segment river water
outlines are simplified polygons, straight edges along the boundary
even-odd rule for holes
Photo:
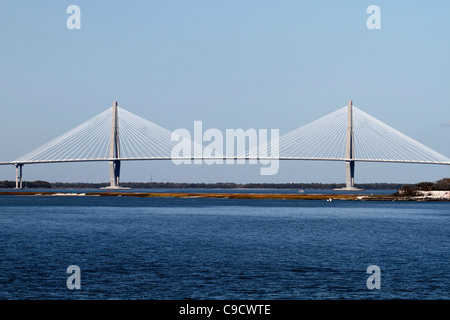
[[[100,197],[0,196],[0,299],[302,299],[450,299],[450,202],[378,202],[291,200],[260,200]],[[66,284],[68,277],[67,266],[78,265],[81,275],[81,290],[69,290]],[[367,268],[373,264],[380,268],[380,289],[369,289]]]

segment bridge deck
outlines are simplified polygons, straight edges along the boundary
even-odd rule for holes
[[[142,161],[146,160],[148,161],[161,160],[163,161],[180,160],[188,161],[187,160],[229,160],[273,160],[288,161],[292,160],[315,161],[343,161],[366,162],[377,162],[400,163],[425,164],[450,165],[450,162],[424,161],[400,160],[378,159],[361,159],[353,158],[355,159],[332,158],[306,158],[284,157],[211,157],[179,157],[175,158],[165,157],[154,157],[150,158],[124,158],[102,159],[79,159],[57,160],[24,161],[18,161],[0,162],[0,165],[35,164],[64,163],[86,162],[119,161]]]

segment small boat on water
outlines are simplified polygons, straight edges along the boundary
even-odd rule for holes
[[[304,191],[305,190],[302,189],[298,190],[298,193],[304,193]]]

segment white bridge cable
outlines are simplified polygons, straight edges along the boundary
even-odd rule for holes
[[[85,161],[94,160],[109,160],[110,139],[112,122],[112,107],[103,112],[57,138],[14,161],[15,163],[42,162]],[[179,155],[180,158],[202,158],[204,148],[187,137],[182,138],[171,131],[131,113],[122,108],[118,108],[118,116],[120,155],[120,159],[171,159],[173,148],[177,145],[181,145],[184,153]],[[176,141],[171,140],[172,136],[176,137]]]
[[[110,110],[107,110],[90,119],[80,125],[27,154],[14,161],[17,162],[35,162],[71,160],[78,159],[75,155],[69,153],[69,151],[80,146],[80,144],[86,146],[85,141],[92,139],[92,132],[96,132],[99,127],[104,130],[107,126],[105,125],[109,122],[109,129],[111,125],[112,117]],[[97,152],[93,152],[89,155],[85,158],[94,159],[100,159],[105,158],[104,153],[97,150]],[[108,137],[108,145],[109,143],[109,135]]]
[[[151,158],[166,159],[170,159],[172,155],[172,151],[176,145],[181,144],[187,153],[179,156],[187,158],[195,157],[202,158],[202,146],[194,142],[189,138],[183,138],[181,142],[179,140],[173,141],[171,140],[172,136],[179,139],[180,136],[147,120],[118,107],[119,119],[119,137],[121,141],[121,158],[134,159],[146,159]]]
[[[101,131],[103,139],[108,139],[107,145],[109,142],[109,136],[106,134],[108,130],[107,120],[111,123],[110,115],[99,119],[96,119],[87,126],[66,138],[63,142],[49,149],[44,160],[74,160],[91,158],[92,159],[104,158],[104,154],[89,154],[84,157],[80,155],[85,152],[83,150],[90,146],[93,143],[99,143],[98,140],[94,140]]]
[[[73,135],[66,139],[64,143],[59,144],[59,146],[54,148],[54,152],[48,154],[48,158],[65,159],[82,159],[82,156],[77,156],[77,152],[82,152],[83,148],[86,148],[97,134],[101,128],[103,132],[107,130],[107,122],[111,123],[111,114],[104,114],[106,116],[93,119],[92,123],[81,130],[76,134]],[[105,156],[103,154],[87,155],[86,157],[94,158],[102,158]],[[105,133],[102,134],[105,136]]]
[[[121,141],[121,157],[126,158],[144,158],[153,157],[157,158],[166,157],[170,157],[171,143],[171,132],[150,122],[131,115],[119,107],[119,137]]]
[[[435,163],[450,162],[450,159],[415,140],[380,121],[359,109],[354,106],[354,112],[355,159],[372,160],[398,161],[413,162],[426,162]]]
[[[330,114],[303,126],[285,135],[280,138],[280,157],[309,158],[344,158],[345,148],[345,130],[346,116],[345,107]],[[339,138],[344,137],[343,140]]]
[[[60,155],[61,158],[78,159],[85,159],[93,156],[92,150],[98,150],[98,146],[106,146],[109,142],[109,136],[107,133],[108,129],[109,129],[106,122],[98,123],[98,127],[94,128],[93,132],[86,132],[88,136],[78,137],[79,140],[73,142],[73,146]],[[98,155],[99,158],[103,155]]]
[[[291,131],[279,137],[279,157],[289,159],[345,159],[345,152],[347,117],[346,106],[319,119]],[[247,153],[248,157],[258,157],[258,148],[253,148]],[[269,150],[271,146],[271,140],[266,145],[258,147]]]
[[[354,160],[375,161],[442,163],[450,163],[450,159],[429,148],[371,116],[357,108],[353,106],[353,138]],[[345,160],[347,129],[348,105],[332,113],[283,135],[279,139],[279,157],[283,159],[322,159]],[[246,154],[247,158],[258,157],[258,148],[253,148]],[[258,146],[263,150],[269,149],[271,144],[270,140],[263,146]]]
[[[348,105],[317,120],[304,125],[277,138],[279,153],[275,155],[272,149],[273,137],[261,138],[256,148],[246,147],[246,151],[232,158],[241,159],[248,158],[252,159],[263,158],[336,160],[345,160]],[[208,158],[226,158],[215,149],[192,141],[191,136],[182,137],[169,130],[157,125],[122,108],[118,108],[118,119],[120,152],[119,159],[184,159],[207,159],[203,156],[208,153]],[[430,163],[450,163],[450,159],[403,134],[353,106],[354,160],[368,161],[417,162]],[[112,107],[78,126],[12,162],[15,163],[109,160],[112,119]],[[267,135],[272,131],[267,130]]]

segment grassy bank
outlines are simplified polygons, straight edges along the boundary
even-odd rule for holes
[[[441,199],[421,197],[407,196],[370,195],[346,194],[256,194],[248,193],[244,194],[240,193],[185,193],[181,192],[173,193],[151,193],[129,192],[101,192],[79,193],[38,192],[21,192],[9,191],[7,192],[0,192],[0,195],[19,196],[62,196],[66,197],[75,196],[92,196],[115,197],[138,197],[147,198],[151,197],[156,198],[207,198],[230,199],[260,199],[283,200],[321,200],[328,201],[339,200],[362,201],[449,201],[450,199]]]

